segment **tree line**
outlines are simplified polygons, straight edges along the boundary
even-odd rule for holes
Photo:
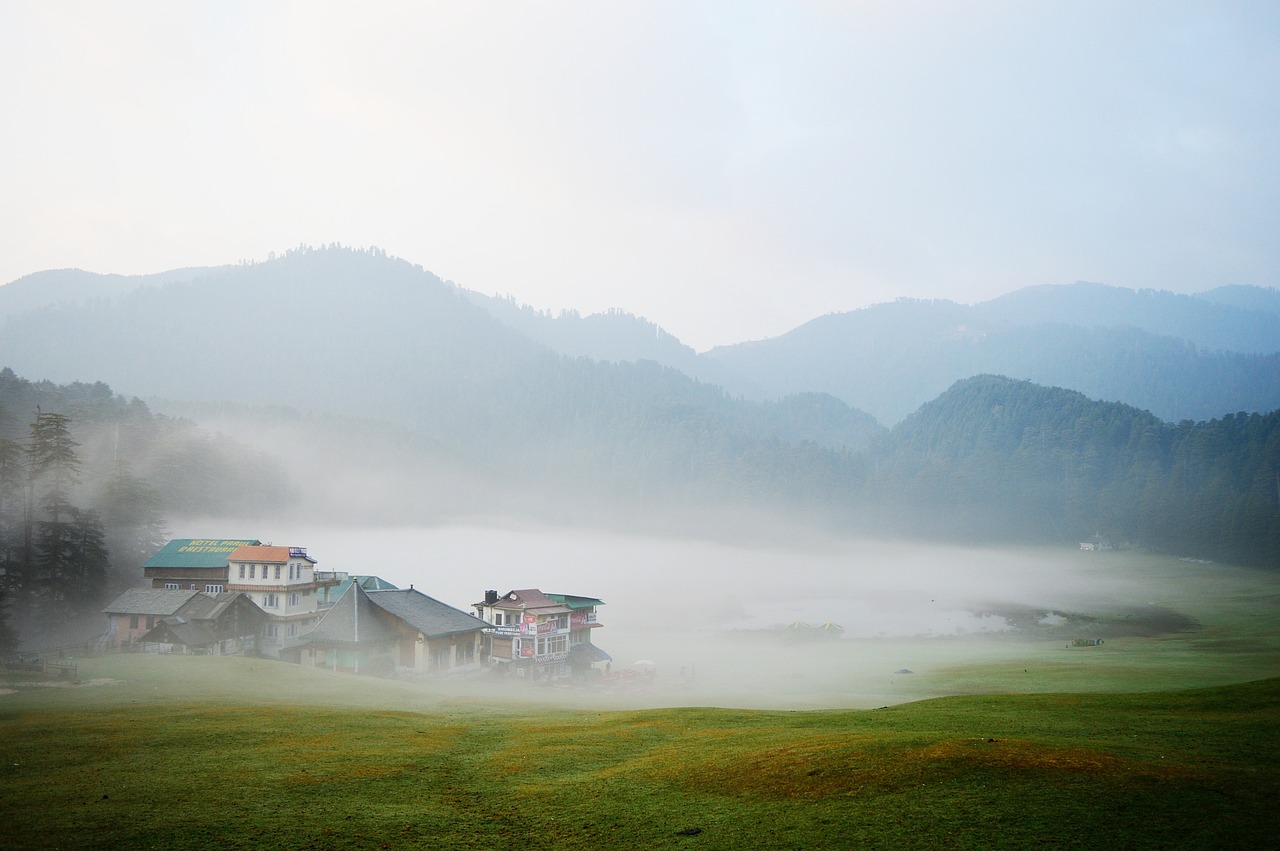
[[[0,596],[0,655],[20,642],[43,647],[78,640],[98,627],[101,607],[119,592],[142,583],[141,565],[165,542],[167,519],[175,514],[245,510],[287,500],[288,488],[283,471],[270,459],[200,430],[191,422],[153,415],[142,401],[121,399],[104,384],[30,382],[5,369],[0,370]]]

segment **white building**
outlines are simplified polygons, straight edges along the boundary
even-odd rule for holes
[[[297,643],[300,636],[310,631],[318,621],[317,590],[335,584],[337,580],[317,575],[314,561],[302,547],[252,545],[239,547],[229,555],[226,591],[245,591],[268,616],[261,649],[269,655],[279,655],[280,651]]]

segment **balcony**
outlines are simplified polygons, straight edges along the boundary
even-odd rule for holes
[[[511,625],[491,625],[485,631],[491,634],[504,637],[527,636],[544,636],[558,634],[567,634],[572,626],[557,627],[554,621]]]

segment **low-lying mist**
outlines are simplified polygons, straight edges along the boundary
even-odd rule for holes
[[[307,547],[321,569],[375,575],[468,612],[487,590],[537,589],[604,599],[593,641],[612,655],[611,669],[613,686],[575,697],[570,689],[528,689],[534,699],[581,699],[632,706],[707,705],[792,708],[877,706],[947,693],[957,688],[955,671],[987,666],[1022,674],[1028,652],[1041,653],[1045,670],[1088,655],[1067,653],[1073,639],[1162,634],[1196,626],[1185,603],[1229,570],[1129,552],[1082,552],[1070,543],[1054,548],[970,548],[836,536],[798,519],[727,506],[639,508],[552,495],[540,500],[517,488],[486,482],[445,463],[413,441],[402,442],[367,425],[264,418],[259,415],[202,417],[202,421],[270,453],[290,469],[297,501],[267,518],[172,521],[172,537],[257,537],[266,542]],[[1002,690],[1091,688],[1090,670],[1080,666],[1066,679],[1037,675],[1028,663],[1025,682],[991,681],[980,685]],[[1157,686],[1177,678],[1178,665],[1171,665]],[[501,683],[495,689],[508,700],[518,693]]]
[[[1071,614],[1158,606],[1160,589],[1128,569],[1139,555],[1074,550],[952,548],[910,543],[806,537],[786,545],[746,546],[509,523],[355,529],[299,524],[259,529],[250,521],[221,525],[188,530],[203,535],[255,535],[275,544],[306,546],[320,569],[377,575],[405,589],[410,586],[465,612],[490,589],[500,592],[524,588],[597,597],[605,601],[593,641],[612,655],[611,673],[631,673],[586,699],[641,706],[698,705],[792,708],[883,705],[942,693],[931,675],[948,668],[1011,660],[1027,652],[1028,640],[1061,649]],[[553,691],[529,686],[531,698],[550,699]]]

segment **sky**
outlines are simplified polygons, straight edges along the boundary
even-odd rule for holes
[[[1087,281],[1191,293],[1227,284],[1280,285],[1280,96],[1280,4],[1265,2],[1028,1],[558,2],[83,2],[0,0],[0,283],[52,267],[126,274],[261,260],[299,245],[377,246],[469,289],[556,311],[621,309],[646,317],[696,348],[776,336],[816,316],[906,297],[978,302],[1024,286]]]

